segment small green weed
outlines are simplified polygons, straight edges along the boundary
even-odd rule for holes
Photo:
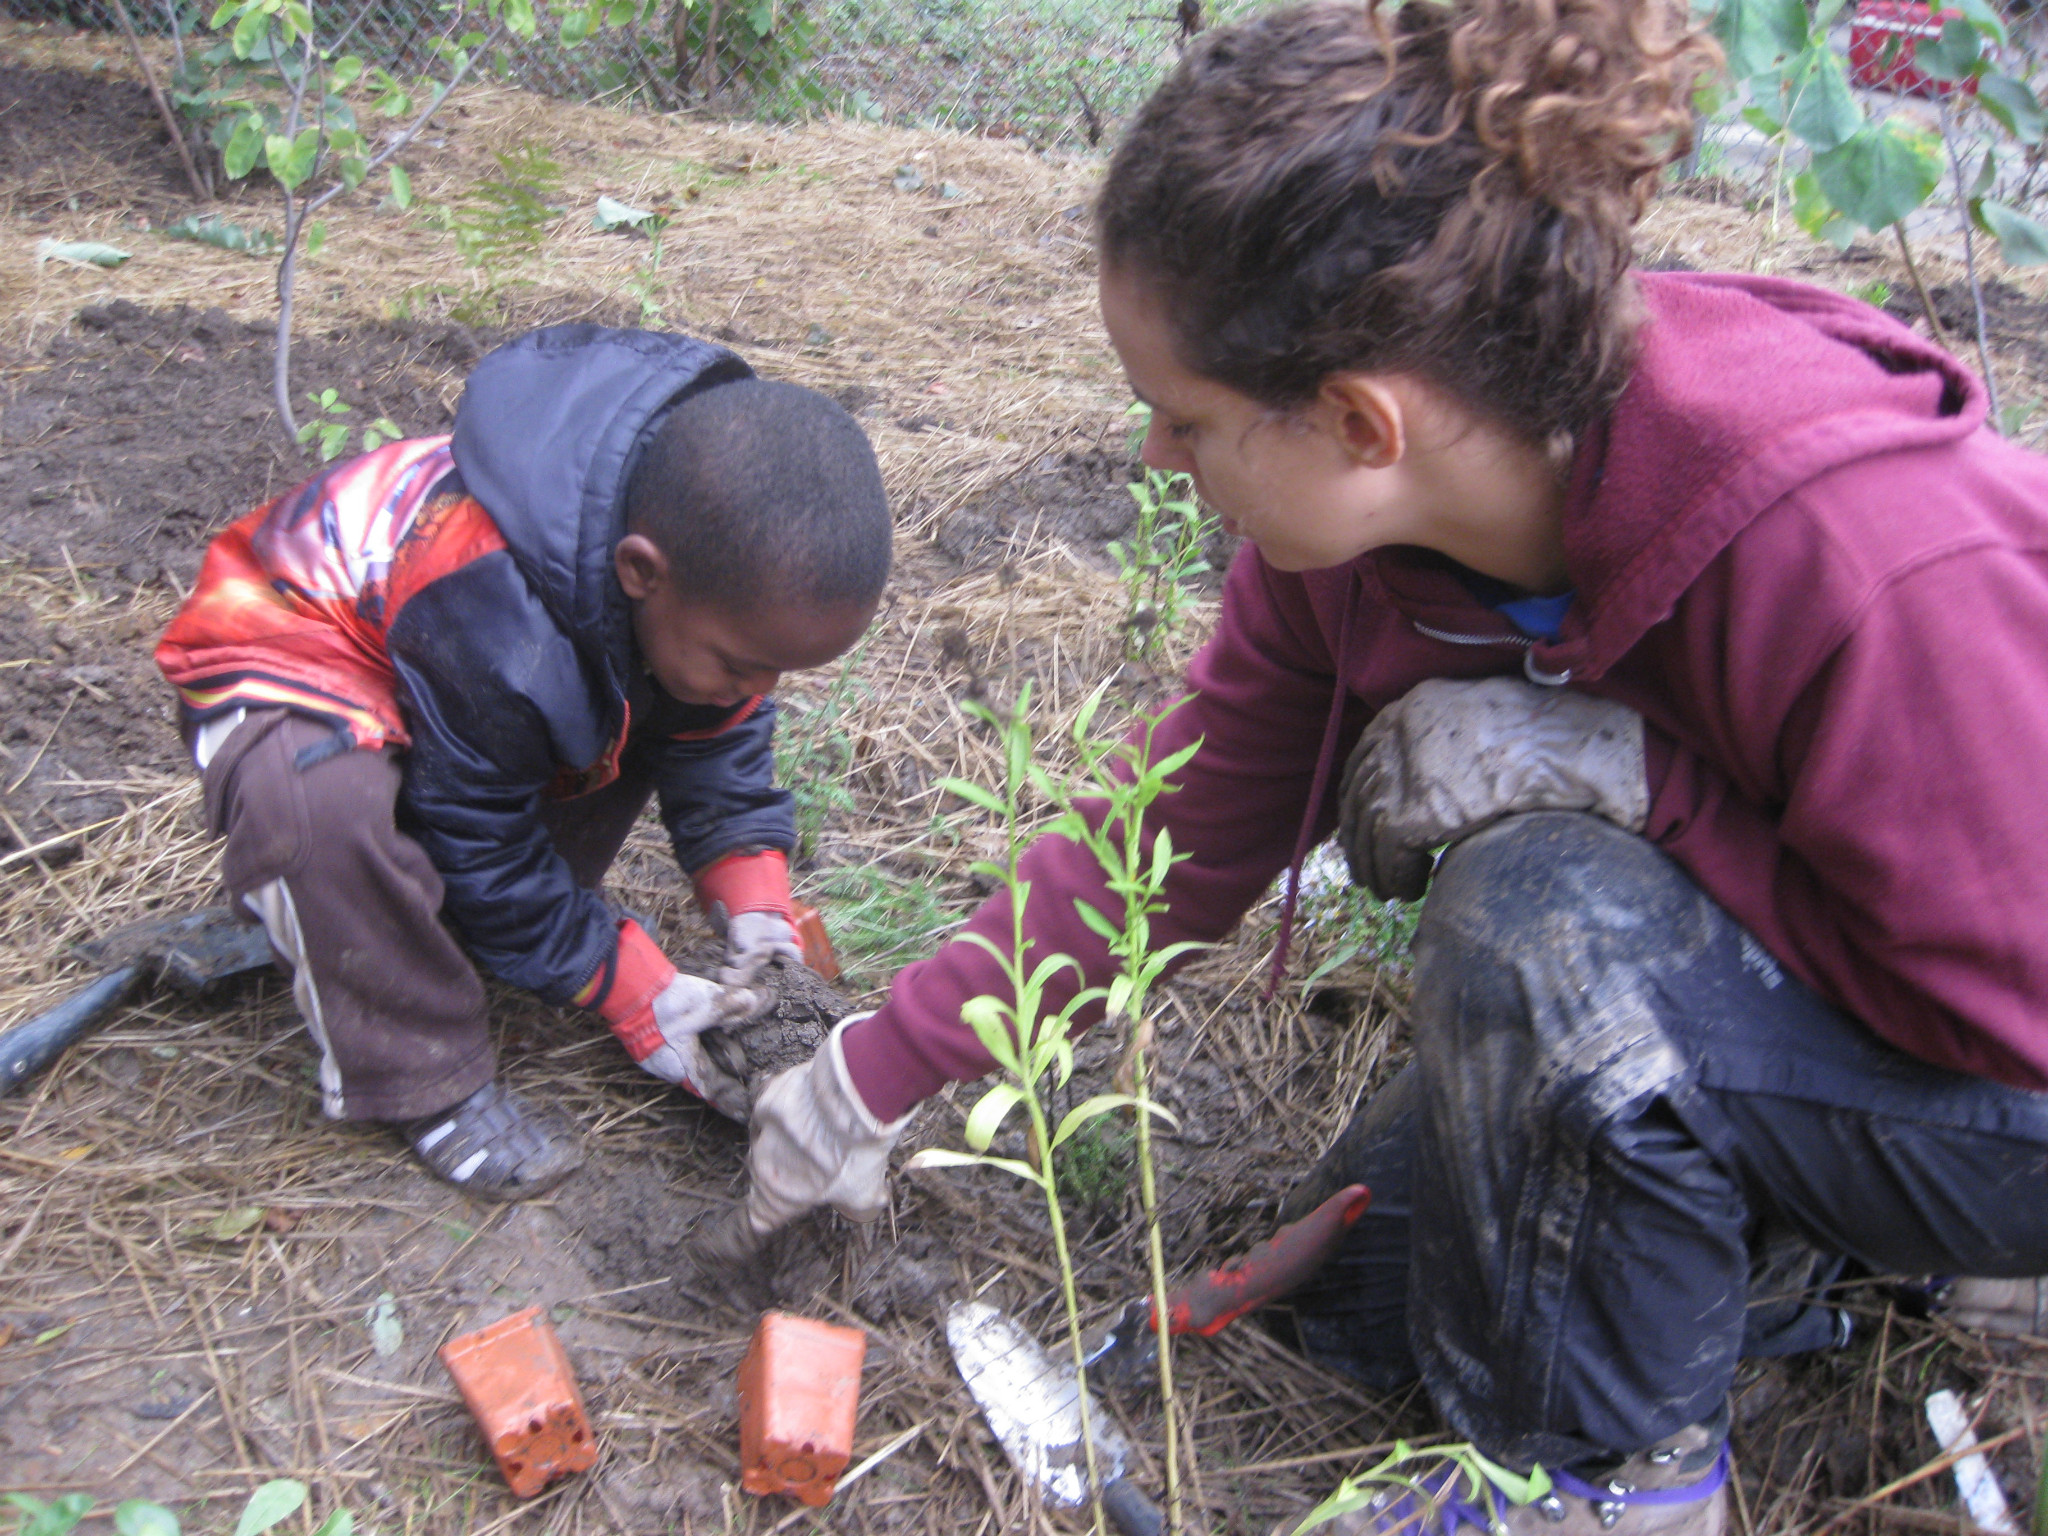
[[[46,1502],[23,1493],[0,1495],[0,1502],[11,1506],[19,1515],[13,1536],[68,1536],[89,1514],[97,1502],[91,1494],[74,1493]],[[257,1487],[249,1496],[233,1529],[234,1536],[261,1536],[299,1512],[305,1504],[309,1491],[305,1483],[292,1479],[274,1479]],[[178,1515],[170,1509],[143,1499],[128,1499],[115,1506],[111,1524],[117,1536],[181,1536],[182,1528]],[[318,1526],[314,1536],[354,1536],[353,1516],[344,1508],[337,1508]]]
[[[1368,891],[1349,883],[1339,856],[1327,849],[1319,851],[1304,868],[1300,920],[1318,961],[1301,983],[1307,992],[1356,960],[1397,974],[1406,973],[1421,904],[1379,900]]]
[[[1130,1126],[1106,1117],[1084,1123],[1055,1155],[1055,1173],[1062,1200],[1077,1207],[1100,1209],[1119,1205],[1134,1180],[1135,1138]]]
[[[456,203],[423,205],[420,216],[431,226],[451,232],[463,264],[477,270],[484,280],[481,290],[467,295],[450,313],[466,324],[489,323],[498,318],[502,290],[511,284],[506,274],[515,264],[538,251],[549,228],[566,210],[557,202],[564,178],[559,164],[543,149],[530,143],[493,154],[499,173],[475,182]]]
[[[312,413],[298,428],[296,439],[302,444],[317,442],[321,462],[329,462],[346,450],[355,428],[343,418],[351,414],[353,408],[340,398],[337,390],[329,387],[307,397]],[[404,436],[403,429],[386,417],[380,415],[361,430],[361,451],[368,452]]]
[[[1168,475],[1148,467],[1144,479],[1128,486],[1139,510],[1130,539],[1107,545],[1126,593],[1126,653],[1134,659],[1149,659],[1163,640],[1171,636],[1183,621],[1193,578],[1212,569],[1202,549],[1219,524],[1201,509],[1190,478],[1183,474]]]
[[[1861,301],[1878,308],[1883,308],[1892,296],[1892,290],[1888,282],[1879,279],[1860,286],[1853,290],[1853,296]]]
[[[901,967],[930,953],[966,917],[968,902],[943,900],[926,881],[902,878],[874,865],[846,865],[824,870],[799,893],[821,906],[849,989],[857,991],[882,985]]]
[[[844,723],[849,704],[860,689],[855,677],[869,642],[865,639],[845,658],[826,696],[814,704],[778,700],[779,719],[775,745],[779,782],[789,789],[796,802],[797,839],[796,854],[800,859],[812,853],[827,817],[835,813],[851,815],[859,809],[844,781],[853,759],[853,740]]]

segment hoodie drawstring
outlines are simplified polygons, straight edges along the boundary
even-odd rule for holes
[[[1276,993],[1284,974],[1299,897],[1301,875],[1325,793],[1349,695],[1345,679],[1345,668],[1360,582],[1354,570],[1347,586],[1335,658],[1333,694],[1309,795],[1290,864],[1269,980],[1264,996],[1268,1000]]]

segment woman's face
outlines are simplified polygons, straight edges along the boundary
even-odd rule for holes
[[[1382,544],[1420,542],[1399,465],[1402,456],[1398,420],[1391,433],[1334,399],[1321,397],[1296,412],[1278,412],[1227,386],[1189,371],[1178,361],[1162,308],[1147,285],[1107,267],[1099,285],[1105,326],[1135,395],[1153,410],[1141,457],[1148,466],[1169,473],[1188,473],[1203,501],[1222,519],[1226,531],[1252,539],[1267,563],[1280,570],[1299,571],[1341,565]]]

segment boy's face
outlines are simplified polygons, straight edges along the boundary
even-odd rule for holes
[[[754,695],[772,692],[782,673],[821,666],[843,654],[855,644],[873,617],[874,605],[854,604],[823,608],[770,600],[743,611],[684,599],[678,594],[665,557],[650,539],[631,533],[615,549],[615,566],[631,606],[635,639],[648,670],[666,693],[680,702],[729,708]]]

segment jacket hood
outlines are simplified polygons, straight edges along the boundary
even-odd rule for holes
[[[1683,593],[1742,530],[1764,510],[1829,471],[1863,458],[1963,438],[1981,427],[1987,410],[1982,384],[1957,359],[1875,308],[1823,289],[1779,278],[1642,272],[1637,279],[1646,312],[1631,380],[1610,416],[1586,435],[1574,460],[1564,526],[1567,568],[1578,595],[1556,640],[1533,647],[1531,671],[1589,679],[1600,675],[1673,611]],[[1415,559],[1415,551],[1387,551],[1374,563],[1386,589],[1423,622],[1471,615],[1473,599],[1437,560]]]
[[[473,370],[457,408],[451,447],[466,488],[492,516],[519,566],[561,628],[614,672],[629,649],[627,606],[614,574],[613,549],[624,532],[624,492],[647,435],[670,406],[695,389],[751,375],[747,364],[728,350],[684,335],[571,324],[539,329],[491,352]]]

